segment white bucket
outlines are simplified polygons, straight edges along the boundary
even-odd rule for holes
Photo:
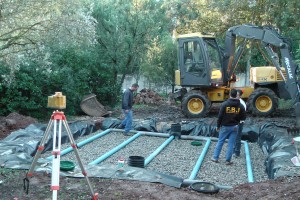
[[[293,138],[293,139],[296,150],[296,156],[295,156],[291,159],[292,163],[296,166],[300,166],[300,160],[299,156],[300,146],[300,137],[297,137]]]
[[[300,144],[300,137],[296,137],[292,139],[295,141],[293,142],[299,142]]]
[[[293,138],[293,139],[296,150],[297,156],[299,156],[300,146],[300,137],[297,137]]]

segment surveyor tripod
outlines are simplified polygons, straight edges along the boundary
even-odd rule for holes
[[[64,113],[59,111],[54,111],[52,115],[43,137],[38,147],[37,152],[34,158],[30,168],[26,175],[24,179],[24,189],[28,194],[29,182],[28,177],[32,177],[34,169],[41,154],[44,149],[45,142],[46,142],[49,136],[50,131],[53,124],[53,137],[52,166],[51,189],[53,192],[53,200],[57,200],[57,195],[59,188],[60,161],[61,145],[62,123],[65,128],[69,138],[71,145],[74,150],[78,163],[85,178],[89,187],[90,191],[92,195],[92,200],[98,200],[98,193],[94,193],[94,192],[86,172],[80,158],[78,151],[77,144],[76,144],[65,117]]]

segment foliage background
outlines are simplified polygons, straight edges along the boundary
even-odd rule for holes
[[[229,27],[241,24],[270,25],[278,27],[280,33],[292,39],[292,50],[298,63],[300,59],[299,37],[300,25],[300,6],[297,0],[171,0],[71,0],[39,0],[1,0],[0,5],[0,115],[6,115],[11,112],[16,112],[40,118],[51,111],[46,108],[47,102],[47,97],[61,90],[67,97],[67,114],[82,114],[79,105],[84,95],[94,93],[103,105],[115,106],[120,99],[122,83],[127,75],[133,75],[137,83],[142,75],[147,78],[152,84],[171,85],[174,81],[174,71],[177,67],[177,52],[174,37],[175,33],[203,32],[215,34],[222,46],[226,31]],[[240,64],[239,71],[244,71],[247,62],[251,62],[251,66],[258,66],[264,62],[254,44],[249,44],[246,55]]]

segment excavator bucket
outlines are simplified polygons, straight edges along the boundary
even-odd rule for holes
[[[297,102],[294,106],[296,117],[296,127],[299,128],[300,128],[300,102]]]
[[[81,100],[80,106],[83,112],[84,111],[87,115],[97,117],[101,117],[110,114],[110,112],[106,111],[103,105],[97,101],[96,96],[95,94],[91,94],[84,96],[84,97],[82,101]]]

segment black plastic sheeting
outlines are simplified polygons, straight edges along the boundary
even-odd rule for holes
[[[32,124],[26,128],[13,132],[7,137],[0,141],[0,165],[9,168],[18,168],[22,169],[22,166],[32,162],[34,156],[37,150],[38,146],[44,135],[47,125],[41,124]],[[75,139],[82,136],[87,135],[95,131],[95,126],[92,122],[78,121],[77,122],[69,123],[69,127],[74,138]],[[44,146],[45,148],[43,152],[53,149],[53,127],[51,127],[49,135],[49,139],[45,142]],[[62,129],[61,143],[63,144],[70,141],[67,134],[64,125]]]
[[[216,119],[202,119],[197,121],[183,122],[180,123],[181,127],[181,135],[203,136],[208,137],[218,137],[218,133],[216,130]],[[140,121],[133,121],[132,129],[138,131],[155,132],[166,133],[170,133],[171,127],[172,124],[165,124],[161,127],[157,129],[157,123],[155,119],[151,118],[152,119],[147,119]],[[259,127],[255,126],[250,126],[244,125],[242,136],[242,140],[250,142],[257,142],[258,138],[259,131]],[[111,128],[117,128],[121,124],[121,120],[114,118],[106,118],[102,123],[101,129],[104,130]]]
[[[178,177],[157,172],[137,167],[133,167],[125,165],[123,170],[119,170],[117,165],[107,164],[102,164],[100,165],[89,165],[85,166],[85,169],[88,173],[89,177],[94,177],[114,179],[136,180],[140,181],[157,183],[161,183],[173,187],[180,188],[183,182],[183,179]],[[78,178],[82,178],[84,177],[80,168],[79,167],[75,167],[74,171],[67,172],[61,171],[59,175]],[[35,171],[46,171],[51,173],[51,166],[40,167]]]
[[[288,170],[295,167],[291,160],[296,154],[296,148],[292,142],[293,136],[288,134],[287,133],[287,128],[278,126],[272,123],[269,123],[262,126],[260,130],[260,136],[258,142],[264,153],[267,157],[265,162],[267,174],[270,179],[275,179],[282,176],[292,176],[296,175],[292,170]]]
[[[218,133],[216,131],[216,126],[211,124],[211,121],[207,120],[198,120],[200,121],[182,122],[181,125],[181,134],[184,135],[200,136],[213,137],[217,137],[218,135]],[[170,132],[171,126],[172,125],[168,125],[164,127],[162,131],[163,133],[167,133]]]
[[[147,119],[141,120],[133,120],[132,129],[138,131],[156,132],[158,132],[156,126],[156,120],[151,118]],[[102,122],[101,129],[104,130],[112,128],[116,128],[120,125],[122,121],[116,118],[107,118]]]

